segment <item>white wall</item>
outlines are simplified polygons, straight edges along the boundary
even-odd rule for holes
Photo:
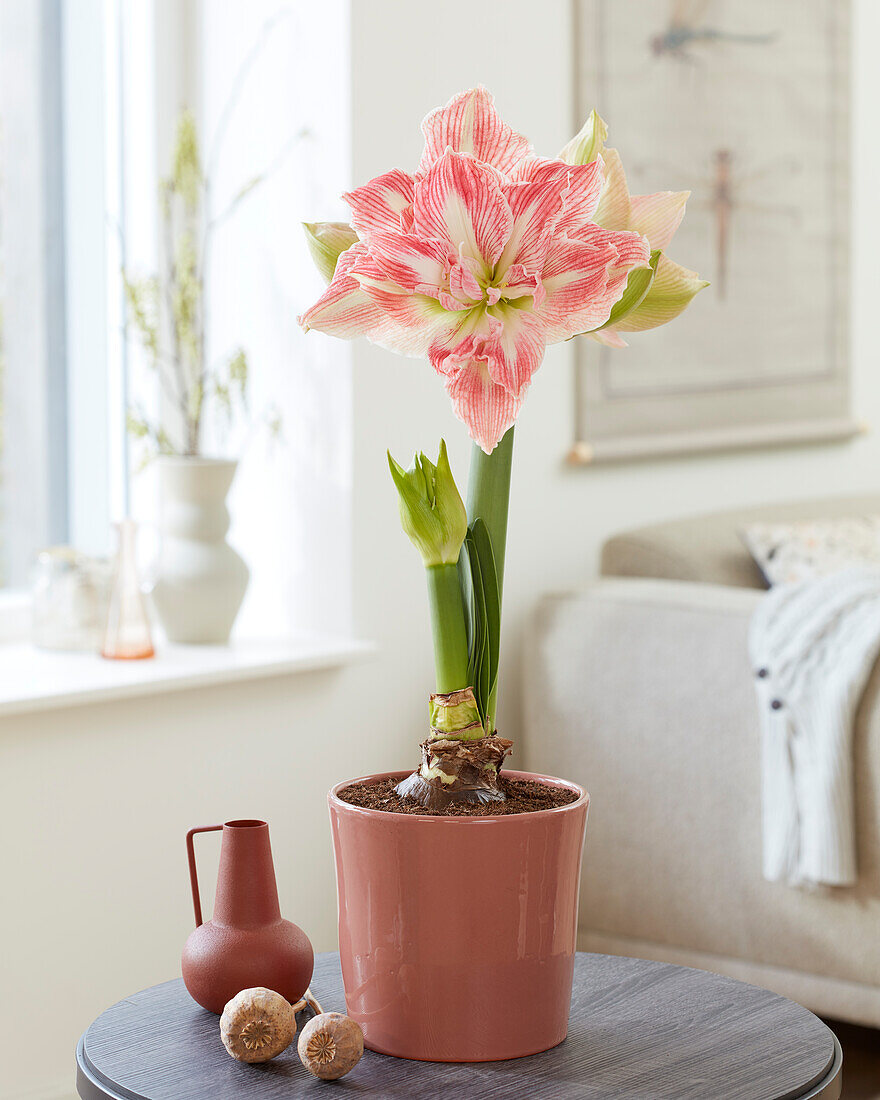
[[[880,434],[876,431],[850,444],[763,451],[580,469],[568,469],[562,461],[572,438],[572,343],[551,348],[534,382],[517,426],[508,551],[506,562],[504,663],[508,672],[499,716],[506,735],[518,735],[518,703],[509,671],[517,665],[518,643],[536,592],[580,584],[594,572],[598,550],[607,535],[623,527],[725,507],[880,488]],[[421,149],[418,124],[427,106],[443,102],[456,90],[482,82],[494,92],[501,114],[548,156],[556,152],[581,122],[572,119],[568,0],[548,0],[538,8],[524,1],[503,5],[450,0],[437,20],[427,6],[391,0],[355,3],[355,178],[369,178],[393,164],[414,165]],[[387,542],[394,504],[382,483],[381,449],[388,444],[401,459],[418,447],[430,450],[444,433],[459,481],[466,477],[468,444],[463,429],[448,411],[440,381],[425,364],[399,359],[365,344],[355,349],[357,454],[372,464],[372,492],[358,501],[362,507],[381,503],[386,512],[368,535],[376,560],[389,561],[389,573],[411,589],[402,607],[417,599],[418,572],[405,539]],[[876,106],[880,90],[871,52],[880,37],[880,6],[856,0],[853,365],[855,416],[880,427],[880,355],[876,346],[875,319],[880,277],[874,257],[880,241],[880,227],[871,212],[880,183],[880,157],[874,135]],[[540,767],[540,745],[529,746],[529,762]]]
[[[360,632],[380,645],[375,660],[340,672],[299,676],[0,722],[0,786],[7,830],[0,860],[0,989],[1,1098],[63,1095],[70,1082],[75,1037],[102,1008],[132,990],[175,975],[179,950],[191,924],[183,841],[187,827],[235,816],[263,816],[270,821],[284,911],[307,930],[319,950],[333,947],[335,902],[324,792],[337,778],[414,763],[432,675],[421,565],[397,525],[396,503],[383,458],[386,445],[402,460],[417,447],[431,450],[445,434],[459,479],[466,476],[468,444],[430,367],[360,344],[355,348],[354,503],[356,619]],[[533,386],[517,431],[506,589],[506,627],[500,726],[506,735],[520,735],[515,669],[521,637],[537,592],[580,584],[593,574],[597,548],[607,533],[622,526],[729,505],[872,488],[877,481],[880,436],[874,434],[847,446],[699,458],[616,468],[569,471],[562,460],[571,438],[571,348],[552,349]],[[395,164],[414,166],[420,150],[418,123],[427,109],[479,80],[492,89],[505,116],[547,153],[560,147],[572,129],[567,0],[545,0],[538,10],[530,0],[447,0],[442,9],[405,0],[354,0],[354,178],[360,181]],[[879,277],[873,259],[880,232],[868,206],[880,186],[880,164],[871,126],[879,86],[871,68],[872,44],[880,39],[880,6],[859,0],[856,134],[854,358],[856,414],[877,421],[880,391],[873,332]],[[541,745],[520,746],[515,762],[541,766]],[[307,262],[296,241],[290,253]]]

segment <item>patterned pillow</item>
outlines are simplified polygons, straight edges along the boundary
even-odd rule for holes
[[[858,517],[787,523],[752,523],[739,533],[769,586],[800,581],[830,574],[852,566],[865,565],[880,565],[880,515],[868,515]]]

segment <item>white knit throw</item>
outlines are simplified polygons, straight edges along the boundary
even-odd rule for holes
[[[773,588],[760,603],[751,622],[749,641],[762,727],[763,876],[795,885],[852,885],[857,878],[853,765],[853,735],[856,710],[880,649],[880,569],[853,568],[825,577]]]

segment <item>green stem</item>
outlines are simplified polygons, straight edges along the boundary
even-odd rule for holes
[[[426,567],[434,649],[437,692],[446,694],[468,686],[468,648],[466,619],[456,564],[443,564]]]
[[[505,434],[492,453],[488,455],[477,445],[473,446],[469,475],[467,510],[469,523],[480,517],[486,525],[492,544],[498,583],[499,606],[502,597],[514,431],[512,426]],[[487,723],[489,732],[493,732],[497,708],[497,680],[488,703]]]

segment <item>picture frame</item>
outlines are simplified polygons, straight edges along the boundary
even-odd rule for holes
[[[575,342],[575,439],[568,458],[578,464],[751,447],[849,439],[863,430],[851,415],[849,350],[850,0],[776,0],[574,0],[575,116],[583,120],[594,106],[611,127],[607,144],[620,150],[633,194],[654,192],[661,185],[691,192],[686,218],[667,251],[671,258],[711,281],[677,322],[649,334],[626,334],[628,348],[608,348],[586,337]]]

